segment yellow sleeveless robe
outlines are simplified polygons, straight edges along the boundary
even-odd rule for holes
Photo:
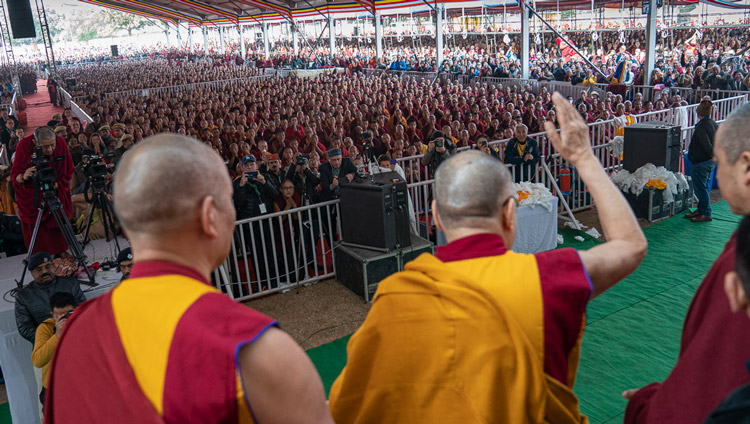
[[[543,325],[541,313],[529,313],[522,325],[540,329],[530,340],[509,309],[507,303],[523,302],[533,311],[542,312],[541,290],[521,290],[508,283],[507,294],[513,302],[497,302],[500,298],[483,284],[468,278],[457,269],[426,253],[406,265],[406,270],[381,282],[365,323],[351,338],[347,346],[348,364],[331,388],[330,408],[336,423],[587,423],[587,419],[579,413],[577,399],[569,389],[543,373]],[[510,255],[505,260],[515,262],[506,275],[499,277],[506,281],[521,277],[510,272],[532,264],[523,256]],[[526,271],[524,278],[534,273]]]

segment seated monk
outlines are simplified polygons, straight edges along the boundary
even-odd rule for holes
[[[563,249],[532,255],[511,252],[516,232],[516,205],[512,191],[512,176],[502,163],[478,150],[461,153],[444,162],[437,171],[433,218],[448,239],[448,244],[407,264],[404,271],[381,281],[364,325],[352,336],[347,346],[348,363],[330,390],[330,408],[336,423],[464,423],[481,422],[504,423],[587,423],[571,390],[575,380],[587,302],[630,274],[646,256],[647,242],[628,204],[606,174],[590,148],[587,127],[574,108],[556,93],[554,97],[562,130],[558,136],[552,123],[547,123],[548,136],[557,150],[576,168],[596,202],[607,242],[585,251]]]
[[[672,371],[662,382],[655,382],[642,387],[625,391],[622,396],[629,400],[624,419],[624,424],[677,423],[701,423],[721,401],[735,389],[748,381],[748,375],[742,371],[750,355],[750,321],[743,314],[731,312],[727,303],[725,291],[725,277],[735,269],[735,253],[738,241],[736,232],[730,237],[723,251],[715,261],[698,288],[685,317],[678,359]],[[727,202],[732,213],[742,216],[750,215],[750,125],[750,104],[745,104],[729,115],[716,132],[713,155],[717,164],[716,176],[723,199]]]
[[[229,254],[235,220],[231,182],[221,157],[203,143],[177,134],[163,134],[144,140],[123,156],[115,175],[115,205],[121,222],[130,239],[135,262],[129,278],[112,291],[80,306],[69,319],[53,359],[45,408],[45,423],[332,423],[325,401],[322,383],[311,362],[292,338],[277,327],[276,321],[226,297],[211,285],[211,274]]]

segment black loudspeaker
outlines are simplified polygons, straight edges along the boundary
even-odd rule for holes
[[[643,165],[651,163],[657,166],[662,166],[673,172],[678,172],[681,153],[681,127],[661,122],[656,121],[633,124],[624,128],[623,167],[630,172],[634,172]]]
[[[363,298],[367,303],[371,302],[379,282],[400,270],[399,251],[384,252],[339,244],[335,249],[336,276],[338,281],[354,293]]]
[[[379,282],[391,275],[404,269],[405,265],[423,253],[434,253],[434,244],[413,234],[410,237],[410,247],[385,252],[348,245],[340,242],[335,248],[334,258],[336,267],[337,280],[346,287],[369,303],[371,302]]]
[[[8,16],[9,14],[10,24],[14,39],[31,38],[36,38],[35,25],[30,4],[30,0],[7,0]]]
[[[342,233],[342,241],[349,245],[388,251],[404,247],[410,246],[408,202],[407,184],[395,171],[376,175],[372,178],[368,176],[347,184],[341,184],[340,191],[340,202]]]
[[[116,45],[111,45],[111,56],[114,57],[118,57],[119,55],[118,50],[118,46]]]

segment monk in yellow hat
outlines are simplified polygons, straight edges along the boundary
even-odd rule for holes
[[[362,327],[352,336],[347,347],[348,363],[330,390],[330,408],[336,423],[585,423],[572,388],[575,379],[588,301],[606,290],[635,270],[646,255],[647,242],[629,206],[605,173],[590,147],[587,127],[573,107],[556,92],[553,98],[559,115],[560,133],[548,122],[547,133],[556,150],[574,166],[594,198],[607,242],[586,251],[563,249],[531,255],[511,252],[517,226],[511,174],[501,162],[478,151],[462,152],[443,163],[437,170],[433,216],[439,228],[445,233],[449,244],[436,250],[436,255],[424,254],[407,265],[405,271],[380,282],[370,311]]]

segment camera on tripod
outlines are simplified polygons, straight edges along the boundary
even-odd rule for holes
[[[34,180],[35,185],[43,191],[55,191],[54,183],[57,176],[55,168],[51,167],[52,163],[64,160],[66,156],[58,156],[48,157],[44,154],[41,145],[34,148],[34,153],[30,162],[31,166],[35,167]]]
[[[85,156],[87,162],[83,169],[86,176],[92,181],[103,181],[107,173],[108,165],[102,161],[103,159],[110,158],[115,158],[115,152],[104,153],[101,157],[96,155]]]

